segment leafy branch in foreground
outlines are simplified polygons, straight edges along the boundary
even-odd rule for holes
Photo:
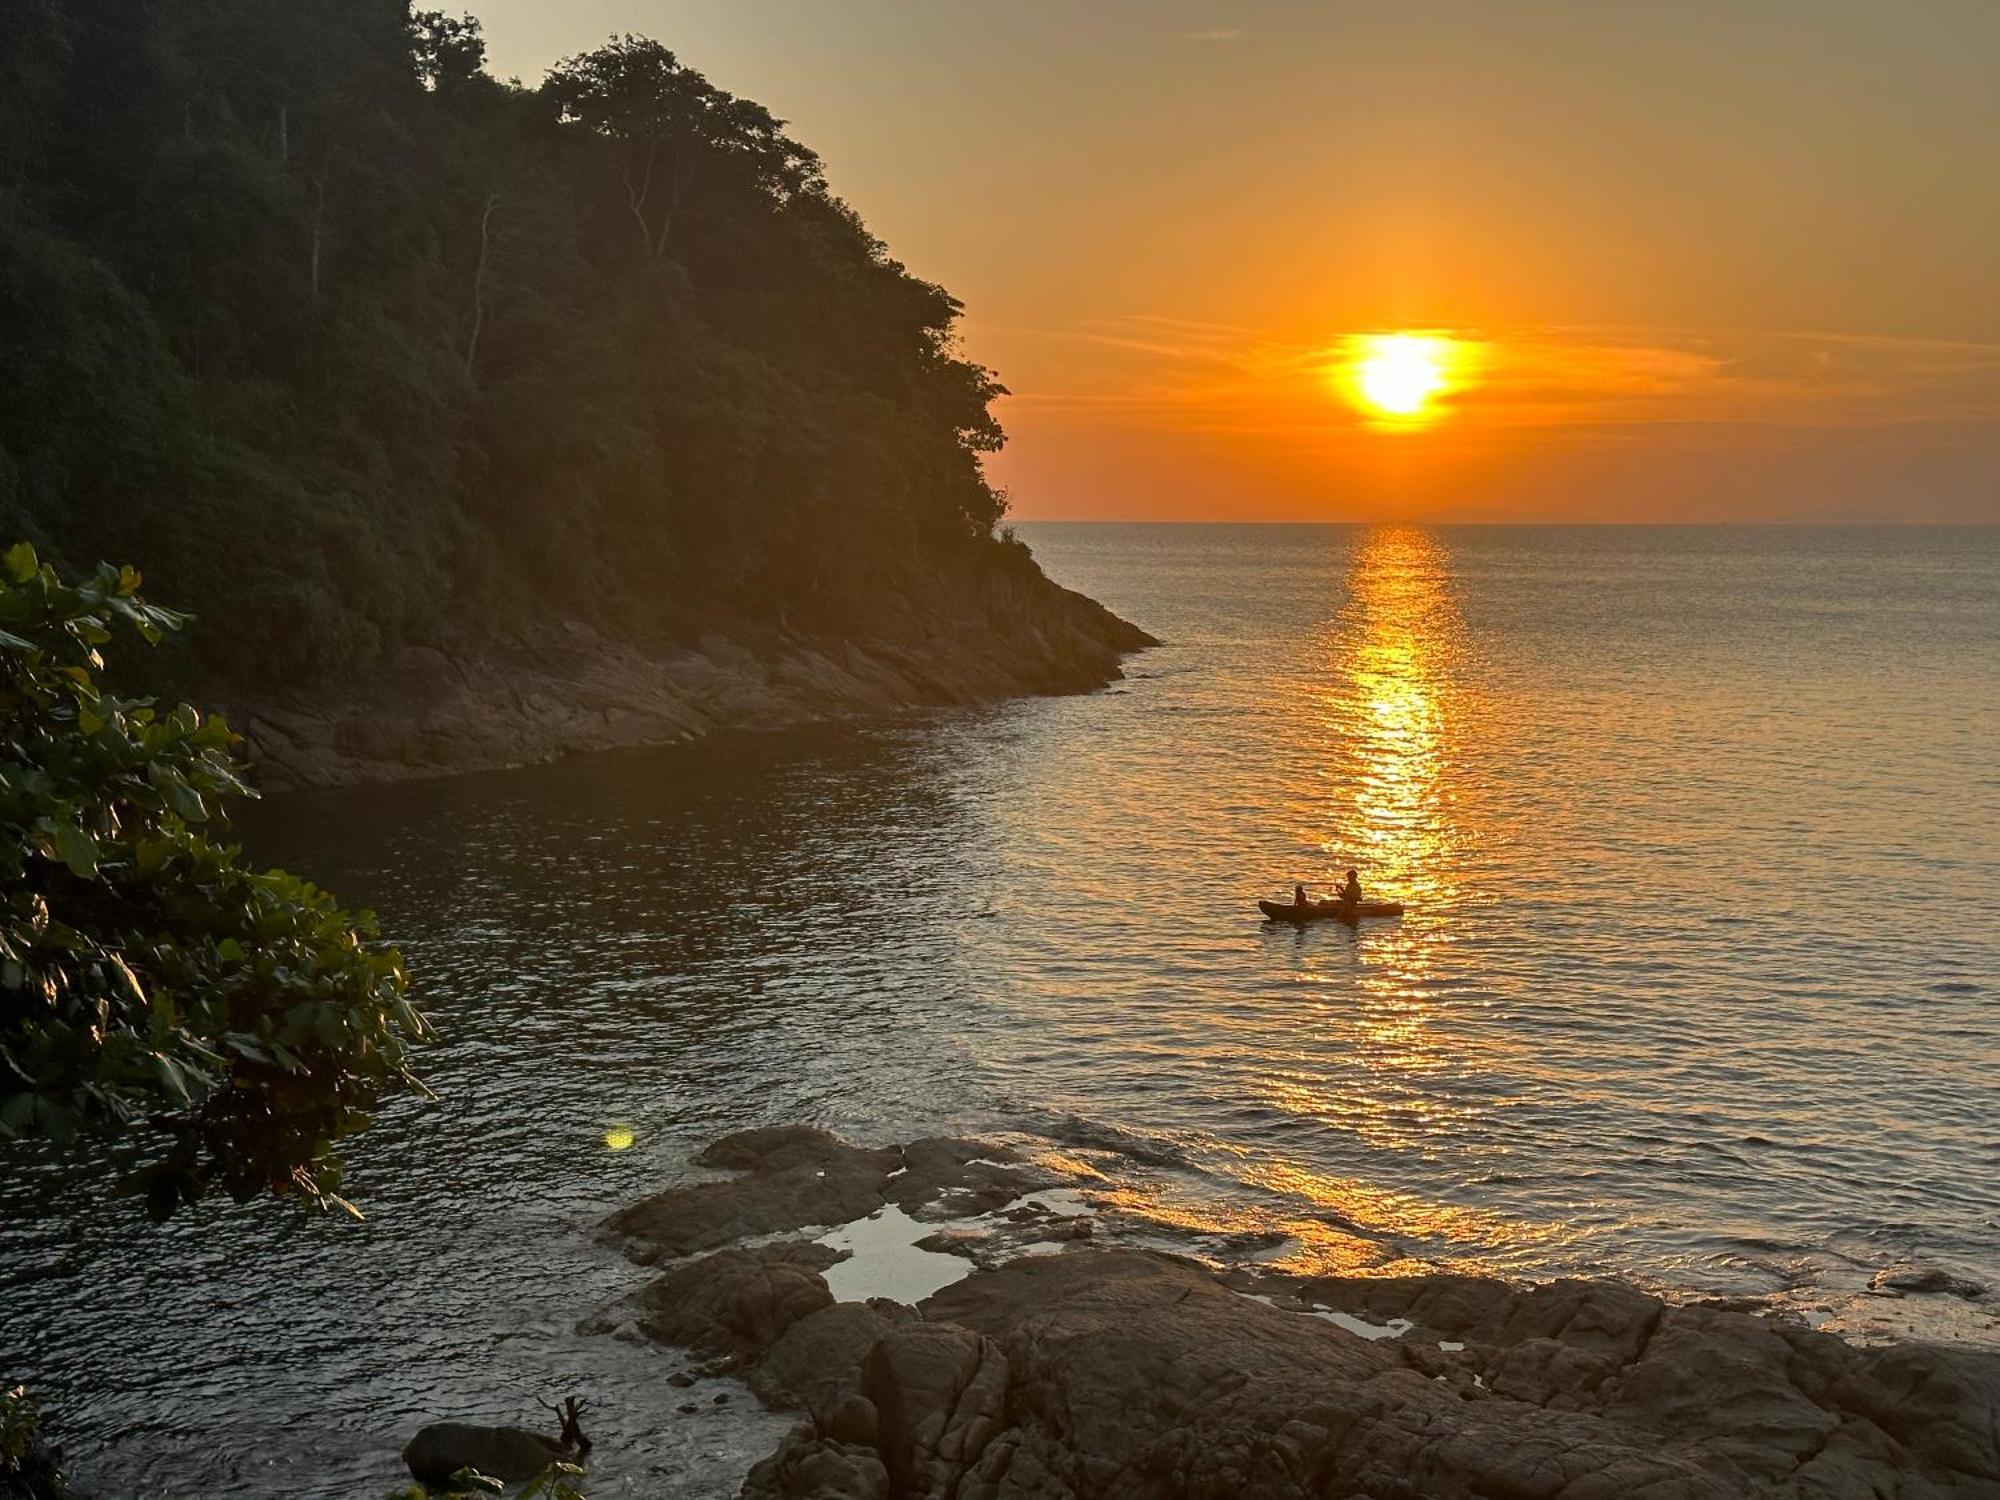
[[[58,1468],[60,1455],[45,1443],[41,1412],[24,1386],[0,1389],[0,1500],[74,1500],[74,1492]]]
[[[225,837],[229,803],[250,793],[232,752],[237,737],[220,717],[113,695],[100,684],[102,649],[122,630],[155,644],[184,617],[141,600],[137,572],[105,566],[68,585],[23,542],[0,556],[0,1140],[39,1135],[61,1143],[86,1133],[117,1137],[129,1166],[118,1191],[140,1195],[156,1220],[218,1186],[241,1202],[267,1189],[343,1206],[335,1142],[364,1128],[382,1086],[410,1082],[407,1051],[428,1029],[410,1003],[399,955],[378,946],[372,915],[345,912],[329,894],[283,871],[253,872]]]

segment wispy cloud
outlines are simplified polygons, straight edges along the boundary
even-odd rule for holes
[[[1243,30],[1236,28],[1212,28],[1185,32],[1185,38],[1190,41],[1210,43],[1223,43],[1241,40],[1246,34]]]
[[[2000,344],[1813,333],[1562,327],[1448,331],[1470,350],[1469,376],[1446,400],[1465,433],[1511,429],[1601,429],[1710,424],[1811,427],[2000,422]],[[1146,316],[1086,321],[1063,329],[1006,329],[1032,341],[1036,352],[1011,362],[1018,407],[1192,430],[1279,434],[1320,434],[1365,420],[1341,400],[1338,379],[1348,346],[1342,338],[1316,344],[1270,337],[1229,325]]]

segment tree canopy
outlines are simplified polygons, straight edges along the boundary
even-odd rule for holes
[[[339,1202],[338,1140],[366,1126],[369,1107],[383,1085],[408,1079],[407,1052],[426,1027],[409,1003],[399,958],[373,943],[372,918],[343,911],[330,895],[282,871],[253,872],[225,837],[229,804],[248,793],[229,752],[235,737],[220,718],[115,694],[101,681],[102,651],[120,633],[155,643],[184,619],[139,598],[137,573],[104,565],[70,585],[22,543],[0,556],[0,1139],[110,1134],[129,1170],[121,1183],[159,1219],[217,1186],[242,1200],[267,1190]]]
[[[956,353],[957,302],[900,266],[826,185],[818,159],[763,107],[719,88],[658,42],[627,36],[556,64],[536,89],[491,78],[477,21],[384,0],[11,0],[0,52],[0,538],[25,537],[68,570],[126,556],[197,617],[185,666],[201,683],[306,685],[360,672],[403,642],[494,637],[533,617],[581,619],[615,634],[688,634],[719,613],[837,631],[872,628],[929,579],[989,556],[1004,501],[985,480],[980,456],[1000,446],[993,375]]]

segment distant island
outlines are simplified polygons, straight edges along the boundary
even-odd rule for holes
[[[956,349],[957,301],[906,270],[827,187],[819,159],[762,106],[719,89],[657,42],[627,36],[556,64],[534,89],[489,76],[477,21],[390,6],[118,8],[31,5],[9,23],[0,107],[0,530],[74,572],[105,558],[144,569],[150,596],[196,614],[166,678],[234,711],[268,785],[323,784],[544,759],[559,753],[837,713],[1102,685],[1149,636],[1050,581],[1000,524],[1007,505],[980,465],[1004,440],[991,411],[999,380]]]

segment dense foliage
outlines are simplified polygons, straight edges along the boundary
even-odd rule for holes
[[[159,1219],[217,1186],[242,1200],[267,1189],[335,1202],[340,1173],[333,1144],[367,1124],[366,1110],[383,1084],[406,1078],[406,1049],[426,1028],[407,1000],[399,958],[370,944],[371,919],[343,912],[329,895],[281,871],[254,873],[223,838],[229,801],[246,793],[229,752],[234,736],[221,719],[115,695],[101,682],[101,648],[122,631],[155,642],[181,618],[140,600],[136,573],[104,566],[70,586],[22,543],[0,557],[0,1140],[38,1134],[62,1142],[86,1130],[112,1133],[129,1170],[122,1183]]]
[[[683,632],[718,609],[799,626],[872,629],[909,594],[990,551],[1002,502],[984,480],[979,455],[999,446],[990,373],[953,355],[954,299],[906,272],[827,189],[817,159],[761,107],[720,90],[656,42],[627,38],[561,63],[533,90],[488,76],[477,23],[378,0],[8,0],[0,27],[0,538],[27,537],[71,570],[108,555],[138,559],[164,594],[197,610],[197,664],[211,680],[302,684],[359,671],[398,642],[515,629],[524,618],[581,618],[622,633]]]
[[[75,1493],[59,1469],[58,1455],[43,1441],[41,1412],[26,1387],[16,1386],[0,1390],[0,1500],[74,1500]]]

